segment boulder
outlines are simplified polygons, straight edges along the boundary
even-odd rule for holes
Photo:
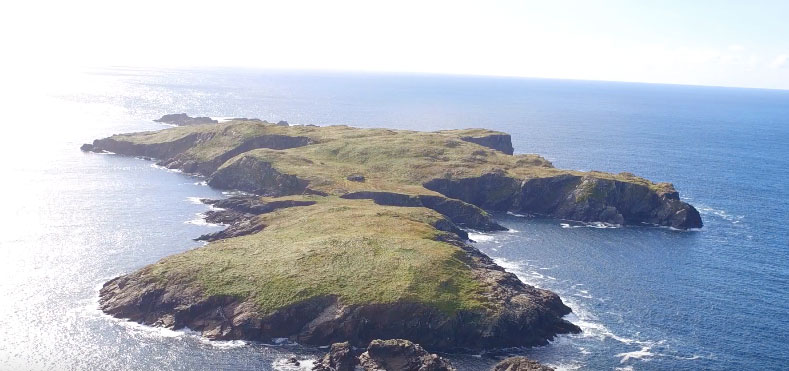
[[[331,345],[330,350],[324,357],[316,362],[313,368],[314,371],[353,371],[355,367],[359,362],[354,353],[353,350],[348,342],[341,343],[336,343]]]
[[[352,174],[346,177],[346,179],[350,181],[359,182],[365,182],[365,178],[363,175],[359,174]]]
[[[495,365],[490,371],[554,371],[554,369],[543,365],[536,361],[520,356],[516,356],[505,359]]]
[[[356,369],[367,371],[456,371],[449,361],[435,354],[430,354],[419,345],[407,340],[399,339],[382,340],[376,339],[369,344],[365,352],[357,357],[348,343],[336,343],[332,345],[329,353],[315,363],[313,371],[352,371]]]
[[[360,365],[364,371],[377,371],[381,370],[392,371],[396,370],[401,371],[452,371],[456,370],[449,361],[435,354],[431,354],[426,351],[419,345],[407,340],[399,339],[392,339],[390,340],[373,340],[369,345],[366,351],[359,358]]]

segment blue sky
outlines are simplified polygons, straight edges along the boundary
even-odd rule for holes
[[[18,57],[9,62],[20,68],[89,65],[128,65],[176,67],[209,66],[414,72],[609,80],[789,89],[789,1],[441,1],[283,1],[279,2],[195,1],[143,1],[123,3],[78,0],[70,2],[17,2],[6,5],[0,20],[4,48]]]

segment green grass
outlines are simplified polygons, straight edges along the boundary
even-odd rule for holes
[[[256,234],[214,242],[204,247],[164,259],[153,266],[151,272],[159,280],[193,281],[209,295],[229,295],[254,301],[263,315],[279,308],[318,296],[335,295],[345,304],[408,302],[424,303],[449,313],[462,309],[478,309],[484,306],[480,288],[472,276],[464,254],[458,247],[434,240],[438,232],[431,224],[442,217],[429,209],[388,207],[376,205],[366,200],[346,200],[333,197],[316,197],[320,202],[313,206],[284,209],[259,216],[257,221],[268,226]]]
[[[194,132],[214,134],[211,139],[199,143],[185,152],[183,156],[198,162],[208,162],[235,148],[246,139],[263,135],[283,135],[307,137],[315,144],[286,150],[254,150],[241,155],[253,155],[271,163],[279,171],[310,180],[312,188],[332,194],[339,194],[360,190],[378,190],[414,194],[434,194],[421,186],[424,182],[439,177],[465,178],[479,176],[496,170],[517,178],[539,178],[570,174],[580,176],[589,175],[600,178],[640,184],[657,191],[671,190],[670,184],[656,184],[646,179],[625,173],[583,172],[557,169],[541,156],[524,154],[512,156],[459,139],[465,136],[479,137],[504,133],[482,129],[449,130],[437,132],[422,132],[382,129],[362,129],[345,126],[312,127],[306,126],[283,127],[266,123],[243,121],[234,122],[174,128],[155,132],[115,136],[116,139],[142,144],[161,143],[175,140]],[[349,182],[345,178],[352,173],[361,173],[367,178],[365,183]]]

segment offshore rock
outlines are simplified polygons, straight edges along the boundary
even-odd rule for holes
[[[449,361],[435,354],[431,354],[424,350],[419,344],[415,344],[407,340],[399,339],[392,339],[390,340],[373,340],[369,345],[366,351],[359,358],[359,362],[362,369],[366,371],[392,370],[409,371],[456,371]]]
[[[511,357],[503,360],[495,365],[490,371],[554,371],[552,367],[545,366],[536,361],[520,356],[515,357]]]
[[[195,125],[208,124],[215,124],[219,122],[209,117],[191,117],[184,113],[179,114],[167,114],[158,119],[154,120],[156,122],[179,126]]]
[[[312,370],[315,371],[354,371],[355,367],[360,363],[348,341],[342,343],[335,343],[331,345],[330,350],[323,358],[315,362],[315,364]]]
[[[330,350],[321,360],[316,361],[313,371],[351,371],[355,370],[374,371],[456,371],[449,361],[435,354],[431,354],[423,349],[420,345],[404,339],[395,339],[385,340],[375,339],[368,345],[366,351],[357,357],[353,350],[348,343],[333,343]]]

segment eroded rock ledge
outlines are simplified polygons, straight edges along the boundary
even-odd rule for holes
[[[161,131],[117,135],[84,145],[82,150],[157,158],[160,165],[206,176],[211,187],[244,191],[250,195],[209,202],[219,209],[208,213],[208,220],[230,225],[226,230],[200,237],[211,242],[206,246],[175,255],[106,283],[100,292],[100,308],[108,314],[150,325],[192,329],[214,339],[270,340],[283,337],[312,346],[347,341],[352,346],[365,346],[377,338],[401,338],[416,342],[432,350],[472,350],[544,344],[558,334],[578,332],[579,328],[561,318],[571,310],[552,292],[526,285],[466,242],[467,234],[460,227],[484,230],[502,229],[485,210],[525,212],[559,218],[625,224],[647,223],[684,229],[702,226],[697,210],[680,199],[670,183],[654,183],[634,175],[560,170],[538,155],[512,155],[509,134],[479,129],[460,130],[429,133],[379,129],[277,125],[255,120],[233,120],[224,123],[177,127]]]

